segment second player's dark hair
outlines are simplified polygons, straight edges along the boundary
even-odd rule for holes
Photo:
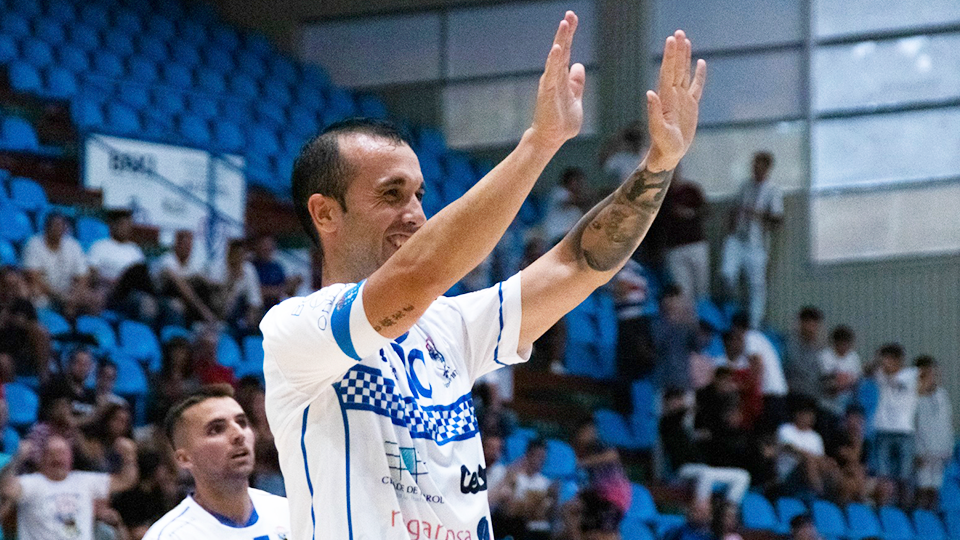
[[[209,399],[228,397],[232,398],[234,394],[233,388],[226,384],[213,384],[201,388],[174,405],[169,410],[164,421],[164,431],[169,442],[176,449],[176,444],[174,438],[176,430],[184,413],[189,409]]]

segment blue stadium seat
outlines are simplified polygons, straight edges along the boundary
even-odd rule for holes
[[[884,532],[881,527],[880,521],[873,509],[861,503],[852,503],[847,506],[846,510],[847,522],[849,526],[849,533],[844,537],[854,540],[862,540],[866,538],[883,536]]]
[[[338,115],[342,118],[356,115],[356,104],[353,95],[346,89],[336,87],[330,89],[326,97],[327,109]],[[444,147],[436,154],[438,155],[447,149],[444,141]]]
[[[29,18],[36,18],[43,12],[40,0],[17,0],[12,2],[8,2],[8,5],[12,4],[13,10],[22,15]]]
[[[257,112],[257,119],[264,124],[279,128],[285,127],[287,120],[285,109],[278,103],[270,101],[265,101],[254,108]]]
[[[70,23],[76,20],[78,16],[76,7],[76,3],[65,0],[47,0],[44,13],[48,18],[64,24]]]
[[[263,57],[266,57],[272,54],[274,50],[272,43],[262,34],[257,32],[249,32],[245,34],[243,46],[248,50]]]
[[[743,497],[741,514],[744,527],[751,530],[757,530],[766,531],[778,534],[787,534],[789,531],[783,527],[779,522],[771,504],[764,496],[758,493],[750,492]]]
[[[243,363],[243,356],[240,347],[231,335],[223,331],[219,337],[217,349],[217,359],[218,363],[226,367],[233,369]]]
[[[200,146],[206,146],[210,144],[211,140],[211,136],[208,121],[193,114],[183,114],[179,120],[179,132],[184,138],[188,142],[193,145]]]
[[[72,23],[68,28],[69,39],[70,43],[83,50],[88,52],[93,51],[99,48],[101,44],[100,34],[97,28],[88,24]]]
[[[259,95],[259,88],[255,79],[250,76],[242,74],[237,74],[230,77],[230,91],[238,97],[244,99],[253,99]]]
[[[58,66],[51,66],[46,69],[44,74],[45,82],[43,94],[54,99],[66,99],[75,95],[78,90],[76,78],[74,73],[64,67]]]
[[[238,125],[246,132],[253,123],[255,115],[251,109],[251,102],[243,100],[231,99],[221,100],[221,113],[220,120],[232,122]]]
[[[658,437],[658,419],[655,404],[655,391],[650,381],[646,379],[640,379],[633,382],[631,386],[632,413],[630,419],[636,443],[643,449],[652,449]]]
[[[185,65],[178,62],[170,62],[162,66],[162,79],[166,84],[176,88],[183,89],[191,88],[193,84],[193,77],[191,69]]]
[[[306,143],[309,137],[300,134],[294,131],[282,131],[282,153],[288,156],[297,156],[304,143]]]
[[[526,429],[517,429],[504,440],[504,446],[502,460],[504,464],[509,464],[520,458],[525,452],[530,442],[536,438],[537,434],[535,431]]]
[[[117,364],[117,373],[115,391],[119,395],[127,397],[139,398],[146,395],[148,391],[148,381],[143,369],[137,360],[125,354],[120,353],[112,355],[112,360]]]
[[[548,439],[546,442],[546,460],[542,473],[549,478],[554,479],[571,479],[576,477],[576,456],[572,447],[565,441],[558,439]]]
[[[204,91],[216,94],[223,94],[226,90],[226,83],[223,74],[206,68],[198,68],[196,73],[197,77],[197,86]]]
[[[21,14],[9,12],[5,12],[0,20],[0,33],[16,38],[28,38],[31,34],[30,25],[28,19]]]
[[[31,152],[35,152],[39,150],[39,142],[35,131],[30,123],[23,119],[18,117],[6,117],[3,120],[0,130],[2,130],[2,148],[9,150]]]
[[[302,137],[315,135],[319,130],[319,119],[316,112],[299,106],[292,106],[289,111],[289,122],[286,126],[290,133]]]
[[[253,185],[274,189],[273,182],[274,182],[268,157],[248,147],[247,153],[245,154],[246,164],[245,172],[247,177]]]
[[[313,114],[322,110],[325,106],[324,93],[322,90],[305,86],[299,86],[294,89],[295,94],[294,99],[294,106],[301,107],[308,110]]]
[[[779,519],[782,526],[789,530],[790,521],[795,517],[802,514],[807,513],[807,509],[804,503],[798,499],[789,497],[782,497],[776,501],[776,506]]]
[[[178,92],[173,91],[169,88],[163,87],[158,87],[153,90],[152,101],[153,105],[159,114],[170,116],[174,116],[179,114],[185,110],[185,104],[184,95]]]
[[[624,518],[632,518],[648,524],[653,524],[657,522],[659,514],[651,494],[647,488],[642,485],[634,483],[632,486],[632,495],[631,504],[625,514]]]
[[[232,72],[236,68],[233,56],[231,52],[222,48],[215,44],[210,44],[201,50],[201,56],[204,67],[222,74],[227,74]]]
[[[312,89],[322,90],[330,87],[331,81],[328,73],[321,66],[310,64],[301,64],[301,79],[305,87]]]
[[[269,127],[261,125],[254,125],[249,129],[247,140],[250,150],[265,155],[270,155],[277,154],[280,149],[276,132]]]
[[[154,14],[148,19],[146,24],[149,34],[164,42],[169,42],[175,37],[176,33],[174,22],[170,19],[162,15]]]
[[[594,412],[593,417],[596,427],[599,440],[605,444],[621,448],[633,448],[635,445],[629,426],[626,421],[620,414],[615,411],[604,409],[599,409]]]
[[[0,265],[14,265],[18,264],[18,257],[15,249],[13,245],[9,240],[0,237]],[[2,201],[0,201],[0,205],[3,205]]]
[[[37,316],[38,320],[47,330],[52,336],[56,336],[65,334],[69,334],[72,330],[69,324],[65,318],[54,310],[47,308],[37,309]]]
[[[155,62],[147,57],[134,55],[128,59],[128,71],[130,79],[142,84],[151,84],[157,81],[159,78],[158,68]]]
[[[186,16],[193,20],[201,23],[209,28],[214,26],[218,23],[219,17],[213,6],[202,2],[197,3],[190,3],[186,5],[187,11]],[[211,30],[210,35],[211,39],[213,38],[213,34]]]
[[[57,60],[58,64],[74,73],[82,73],[90,69],[90,60],[86,51],[76,45],[65,43],[59,46],[56,51]]]
[[[609,293],[599,290],[592,294],[582,303],[566,316],[567,330],[565,365],[571,374],[585,376],[598,379],[609,379],[615,375],[616,330],[617,326],[613,300]]]
[[[443,154],[447,151],[447,144],[443,133],[438,129],[426,127],[419,130],[416,139],[417,147],[420,151],[433,156],[439,156]]]
[[[179,40],[170,41],[171,57],[179,63],[190,68],[197,68],[201,63],[200,52],[195,44],[190,43]]]
[[[263,362],[264,354],[262,345],[263,339],[258,336],[246,336],[242,342],[242,346],[244,355],[243,362],[233,370],[237,377],[254,376],[262,376],[263,372]]]
[[[952,510],[944,512],[944,521],[948,537],[952,540],[960,539],[960,511]]]
[[[124,68],[121,59],[115,54],[107,50],[99,49],[93,53],[94,65],[94,70],[96,74],[111,78],[120,78],[124,73]]]
[[[161,366],[162,354],[156,335],[150,327],[140,322],[131,320],[122,320],[119,325],[119,335],[121,351],[142,364],[146,365],[151,372],[158,372]]]
[[[625,518],[621,521],[619,529],[622,539],[637,540],[656,540],[656,538],[649,528],[647,524],[635,517],[631,516]]]
[[[103,42],[106,49],[120,57],[126,57],[131,56],[134,52],[133,40],[131,35],[119,29],[114,28],[106,31],[104,34],[104,38]]]
[[[205,28],[200,24],[195,21],[188,19],[180,19],[177,24],[179,30],[177,33],[177,38],[185,42],[198,46],[202,45],[207,39],[207,33]],[[172,4],[172,2],[167,2],[164,4]]]
[[[48,202],[46,194],[43,188],[35,181],[31,179],[23,177],[13,177],[9,182],[10,197],[13,204],[22,210],[29,212],[43,212],[48,206]]]
[[[190,331],[188,329],[174,325],[169,325],[162,328],[160,334],[161,342],[165,344],[171,340],[178,337],[190,339],[191,335]]]
[[[286,82],[276,79],[268,79],[263,85],[262,95],[266,100],[285,106],[291,103],[293,98],[290,87]]]
[[[152,111],[144,111],[143,125],[142,132],[144,138],[162,141],[166,141],[179,144],[183,141],[177,135],[177,131],[175,127],[175,117],[163,114],[159,114]]]
[[[375,96],[371,95],[364,95],[357,100],[359,111],[362,116],[381,119],[385,119],[388,115],[388,112],[386,106],[382,100]]]
[[[92,99],[75,99],[71,106],[71,116],[76,126],[82,130],[100,129],[105,123],[103,109],[100,103]]]
[[[11,36],[3,34],[0,34],[0,63],[5,64],[19,58],[19,48],[16,40]]]
[[[85,2],[80,12],[80,17],[83,22],[94,28],[101,29],[106,28],[109,22],[109,13],[106,6],[102,4],[93,2]]]
[[[940,493],[940,509],[946,512],[956,512],[960,513],[960,483],[954,478],[947,476],[944,480]]]
[[[880,521],[883,531],[883,536],[884,540],[913,540],[915,536],[913,527],[909,519],[904,511],[896,507],[890,506],[884,506],[879,509],[879,515]],[[851,529],[854,524],[851,523]]]
[[[251,51],[240,51],[236,57],[237,68],[241,72],[253,78],[260,78],[264,76],[266,71],[266,66],[261,56]]]
[[[151,101],[150,87],[140,82],[140,79],[132,79],[128,81],[124,81],[119,84],[119,99],[126,104],[137,110],[149,109]]]
[[[137,37],[137,49],[141,55],[153,61],[160,63],[166,62],[169,58],[168,49],[166,43],[156,36],[148,34],[144,34]]]
[[[239,152],[245,147],[245,141],[243,133],[237,124],[227,121],[220,120],[213,123],[213,127],[214,131],[213,136],[216,149],[222,152],[233,153]]]
[[[114,133],[125,135],[132,135],[138,133],[141,129],[141,124],[140,119],[135,110],[129,106],[121,103],[112,102],[107,104],[106,113],[106,123],[109,130]]]
[[[24,431],[31,427],[37,420],[37,415],[39,407],[39,399],[35,391],[28,386],[20,382],[13,382],[5,385],[5,397],[8,404],[9,414],[9,421],[12,426],[20,431]]]
[[[100,350],[107,352],[111,352],[115,350],[117,346],[117,340],[113,329],[107,321],[100,317],[86,315],[82,315],[76,319],[76,332],[83,334],[88,334],[94,337]]]
[[[197,93],[187,94],[187,107],[194,115],[207,120],[217,117],[219,110],[218,104],[216,99],[209,95]]]
[[[19,447],[20,441],[20,437],[17,431],[11,426],[6,426],[3,431],[2,436],[2,448],[0,448],[0,452],[10,455],[14,455]]]
[[[114,27],[131,36],[139,34],[143,31],[143,22],[138,14],[129,10],[123,9],[115,12],[113,23]]]
[[[10,63],[7,70],[10,83],[14,90],[21,92],[37,93],[41,91],[42,85],[40,74],[37,68],[26,62],[21,60],[17,60]]]
[[[38,38],[44,42],[52,46],[56,46],[62,44],[66,38],[66,34],[63,25],[59,22],[53,19],[47,18],[36,21],[35,25],[35,33]]]
[[[224,50],[229,51],[236,51],[240,46],[240,38],[236,30],[230,26],[220,25],[215,25],[210,32],[210,38],[213,43]]]
[[[914,511],[913,518],[916,534],[916,538],[923,540],[947,540],[947,534],[943,523],[937,515],[927,510],[919,509]],[[886,540],[904,540],[904,537],[896,536],[892,537],[888,529]],[[909,522],[907,522],[905,532],[913,533],[913,530],[909,528]],[[885,507],[881,509],[881,519],[883,516]]]
[[[849,532],[843,513],[836,505],[831,502],[824,500],[815,500],[811,507],[814,523],[818,531],[827,540],[836,540],[847,537]]]

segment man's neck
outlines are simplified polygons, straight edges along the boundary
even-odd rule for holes
[[[244,480],[208,482],[197,482],[193,498],[199,505],[212,514],[224,517],[237,524],[246,524],[253,512],[253,504],[249,494],[249,480]]]

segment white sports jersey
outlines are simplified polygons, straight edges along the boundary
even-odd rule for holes
[[[249,493],[255,510],[246,524],[232,524],[226,518],[215,516],[202,507],[190,496],[156,522],[146,533],[143,540],[286,540],[294,537],[290,535],[289,507],[286,499],[260,490],[249,488]]]
[[[482,291],[435,301],[405,336],[392,340],[382,337],[367,319],[363,306],[363,284],[333,284],[307,297],[290,299],[271,309],[260,325],[264,336],[267,415],[275,437],[291,509],[292,537],[301,540],[491,540],[491,532],[484,459],[470,391],[476,378],[501,366],[526,361],[529,352],[518,353],[521,312],[519,273],[507,281]],[[393,325],[393,319],[384,319],[378,325]]]

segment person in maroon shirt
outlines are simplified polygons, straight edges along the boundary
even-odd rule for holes
[[[672,278],[688,297],[694,301],[709,296],[709,247],[704,230],[704,219],[707,213],[707,202],[703,192],[698,184],[682,177],[678,166],[674,179],[665,197],[661,214],[665,220],[664,229],[667,268]]]

